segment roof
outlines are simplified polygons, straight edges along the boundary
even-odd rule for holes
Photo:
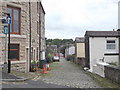
[[[41,2],[40,3],[40,4],[44,14],[45,14],[45,11]]]
[[[120,36],[120,31],[86,31],[85,36],[96,37],[116,37]]]
[[[84,37],[76,37],[75,40],[76,43],[84,43],[85,40]]]

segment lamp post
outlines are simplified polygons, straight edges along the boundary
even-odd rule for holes
[[[2,22],[3,24],[8,24],[8,28],[7,28],[7,26],[4,26],[4,32],[3,33],[7,35],[8,34],[8,73],[10,73],[11,70],[11,61],[10,61],[10,24],[11,24],[11,18],[9,13],[3,13],[8,16],[4,18],[2,18]],[[6,57],[6,54],[5,54],[5,57]],[[5,59],[5,62],[6,62],[6,59]],[[8,32],[7,29],[8,29]],[[6,46],[5,47],[6,48]],[[6,52],[5,53],[6,53]],[[5,63],[6,64],[6,63]]]
[[[10,54],[10,29],[11,19],[10,14],[7,14],[7,18],[8,28],[8,73],[12,72],[11,71],[11,67]]]

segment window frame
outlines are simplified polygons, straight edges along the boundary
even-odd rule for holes
[[[12,28],[10,29],[12,29],[10,33],[11,34],[21,34],[20,28],[21,26],[21,8],[16,7],[7,5],[7,8],[10,8],[12,11],[12,26],[11,24]],[[18,12],[18,32],[15,32],[14,25],[14,10],[17,10]]]
[[[106,40],[106,49],[109,50],[116,50],[116,45],[116,40]],[[115,47],[113,48],[108,48],[108,45],[114,45]],[[111,41],[115,43],[108,43],[108,41]]]
[[[10,59],[14,61],[19,61],[20,59],[20,44],[12,44],[12,43],[9,45],[18,45],[18,49],[10,49],[10,51],[18,51],[18,58],[14,59]]]

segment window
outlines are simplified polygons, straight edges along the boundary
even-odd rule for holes
[[[36,55],[36,60],[38,60],[38,56],[39,52],[38,53],[38,48],[37,46]]]
[[[10,59],[19,60],[19,44],[10,44]]]
[[[34,48],[33,56],[33,60],[35,60],[35,50]]]
[[[39,22],[37,20],[37,34],[39,34]]]
[[[39,13],[39,2],[37,2],[37,13]]]
[[[114,50],[115,48],[115,40],[110,40],[108,41],[107,42],[107,49],[110,50]]]
[[[20,34],[20,9],[18,8],[8,6],[7,8],[7,12],[11,14],[10,15],[12,20],[12,22],[10,26],[11,27],[10,30],[11,34]]]
[[[33,61],[33,46],[31,49],[31,58]]]

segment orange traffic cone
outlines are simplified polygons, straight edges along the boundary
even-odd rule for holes
[[[47,65],[47,70],[51,70],[51,69],[48,63]]]
[[[36,68],[36,73],[39,73],[39,68]]]
[[[41,73],[46,74],[46,69],[43,65],[43,72]]]

